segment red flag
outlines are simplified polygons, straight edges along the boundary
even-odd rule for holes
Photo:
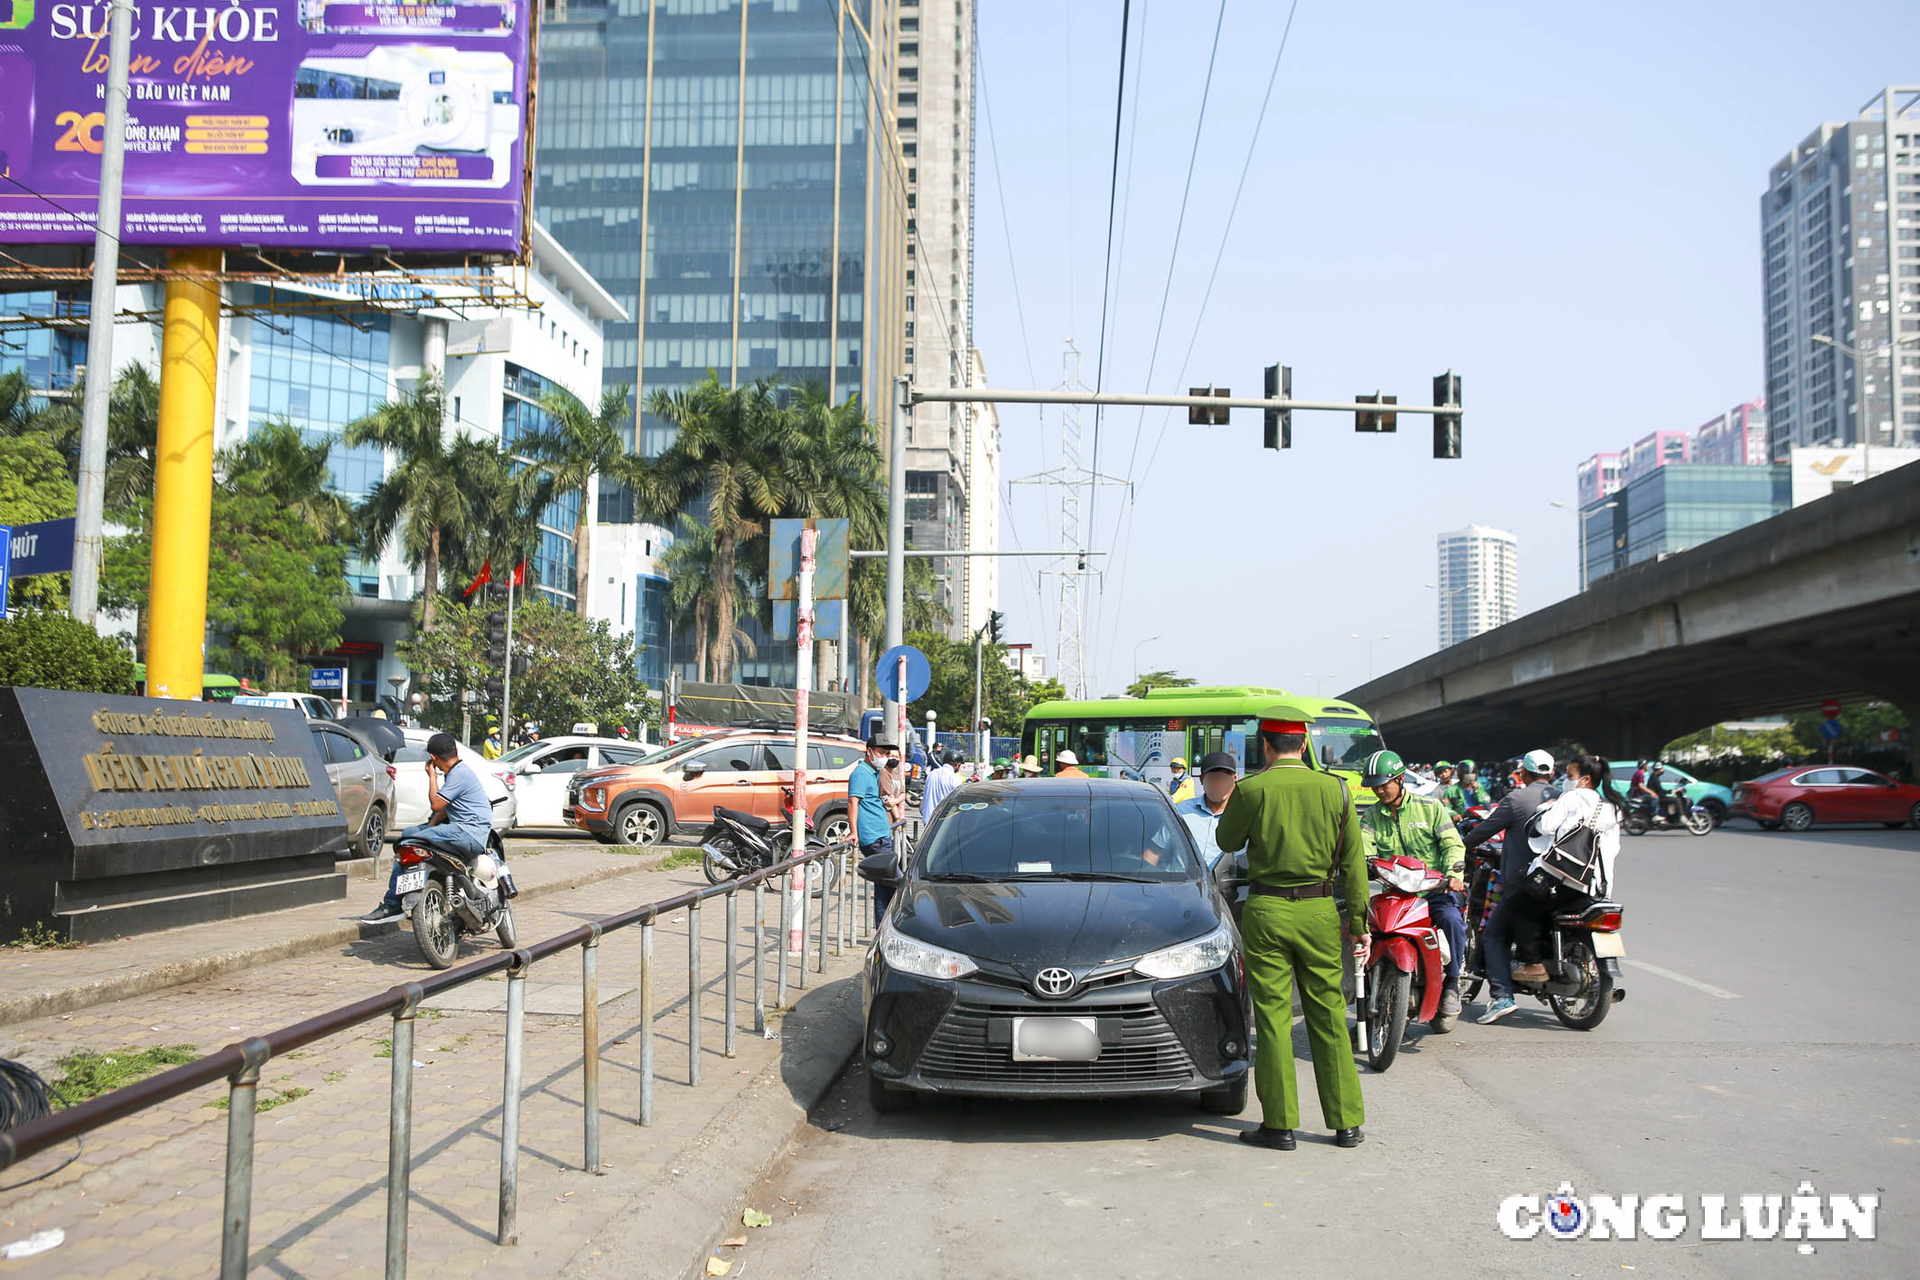
[[[463,594],[463,597],[470,597],[482,586],[491,581],[490,557],[483,565],[477,576]]]
[[[515,586],[525,586],[527,579],[527,569],[526,562],[522,561],[515,569],[510,583]]]

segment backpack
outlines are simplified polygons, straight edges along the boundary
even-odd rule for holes
[[[1561,831],[1547,850],[1537,855],[1528,866],[1528,879],[1538,888],[1566,887],[1583,893],[1604,892],[1597,828],[1600,809],[1598,804],[1585,821]],[[1529,831],[1538,835],[1540,814],[1529,823]]]

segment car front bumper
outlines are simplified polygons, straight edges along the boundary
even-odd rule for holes
[[[1091,986],[1067,1000],[1042,1000],[1022,988],[972,978],[948,983],[893,971],[876,952],[867,960],[864,1060],[873,1077],[890,1085],[931,1093],[1039,1097],[1091,1097],[1180,1093],[1213,1090],[1231,1085],[1250,1071],[1247,1004],[1238,961],[1211,973],[1170,981],[1135,980]],[[1101,1043],[1100,1057],[1091,1062],[1037,1062],[1013,1060],[1013,1019],[1051,1016],[1095,1019]],[[885,1039],[887,1052],[876,1053],[877,1037]]]

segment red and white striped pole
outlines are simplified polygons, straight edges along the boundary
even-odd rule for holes
[[[809,708],[812,677],[814,612],[813,607],[813,580],[815,568],[816,532],[810,528],[801,530],[796,610],[796,667],[794,799],[790,853],[797,855],[806,851],[807,790],[806,792]],[[792,901],[788,947],[790,953],[803,955],[805,939],[803,922],[806,888],[806,868],[802,865],[791,869],[789,891]]]

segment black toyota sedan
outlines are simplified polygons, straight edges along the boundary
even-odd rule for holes
[[[1145,783],[1083,778],[978,783],[959,788],[940,805],[905,875],[870,858],[861,874],[898,888],[866,964],[864,1053],[873,1105],[882,1112],[902,1109],[919,1093],[1046,1097],[1189,1093],[1210,1110],[1233,1115],[1245,1106],[1249,1074],[1249,1012],[1240,942],[1223,899],[1166,796]]]

